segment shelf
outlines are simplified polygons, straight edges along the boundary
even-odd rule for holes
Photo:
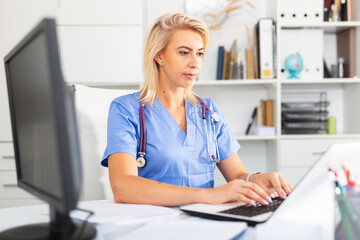
[[[282,139],[359,139],[360,142],[360,134],[333,134],[335,135],[329,134],[304,134],[292,135],[288,134],[290,135],[282,135],[281,134],[280,139],[284,140]]]
[[[195,86],[219,86],[238,85],[258,85],[271,84],[273,85],[277,83],[277,80],[275,79],[271,79],[267,80],[263,79],[244,79],[246,80],[240,79],[236,79],[238,80],[217,80],[201,81],[197,81],[195,82]]]
[[[280,80],[281,84],[324,84],[343,83],[360,83],[360,79],[356,77],[354,78],[328,78],[313,80],[292,79],[282,79]]]
[[[109,88],[126,87],[130,87],[139,89],[140,87],[140,83],[138,82],[69,82],[65,83],[68,85],[72,85],[77,84],[86,86],[91,87],[102,87]]]
[[[349,22],[345,21],[343,22],[331,22],[311,23],[305,23],[301,24],[289,23],[283,23],[279,25],[282,29],[287,29],[306,28],[323,28],[326,34],[327,33],[335,33],[349,28],[356,27],[360,27],[360,21],[351,21]]]
[[[276,140],[277,138],[277,136],[276,135],[272,136],[267,136],[251,135],[239,135],[241,134],[237,135],[237,133],[235,136],[238,141],[240,140],[247,141],[255,141],[260,140],[258,141],[265,140]]]

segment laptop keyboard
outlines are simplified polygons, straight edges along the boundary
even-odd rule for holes
[[[272,202],[268,205],[261,205],[260,203],[256,203],[256,206],[249,205],[249,204],[229,209],[222,211],[220,211],[220,213],[224,213],[236,215],[251,217],[265,213],[275,211],[283,201],[284,199],[283,199],[279,197],[272,199]]]

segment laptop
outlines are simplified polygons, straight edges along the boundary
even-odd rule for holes
[[[335,144],[329,147],[325,153],[319,158],[297,184],[291,194],[288,195],[286,199],[274,198],[272,204],[265,206],[259,205],[253,206],[238,202],[215,205],[199,203],[181,206],[180,209],[188,214],[213,219],[222,220],[245,221],[251,226],[274,219],[280,221],[287,221],[292,220],[299,221],[303,220],[308,222],[312,220],[315,222],[324,221],[324,213],[329,212],[333,216],[335,207],[333,183],[328,179],[328,168],[339,169],[344,164],[350,168],[360,171],[360,142],[353,142],[351,143],[345,143]],[[333,218],[329,217],[325,220],[333,223]]]

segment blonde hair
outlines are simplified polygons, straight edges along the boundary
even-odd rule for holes
[[[209,35],[209,31],[206,25],[202,22],[183,13],[169,13],[158,18],[150,31],[146,42],[144,54],[144,72],[145,74],[144,83],[141,89],[139,98],[146,104],[152,106],[155,99],[158,88],[158,81],[160,66],[155,60],[156,55],[167,47],[171,35],[174,30],[192,30],[198,33],[201,37],[204,45],[204,49],[206,50]],[[191,90],[192,86],[185,89],[184,98],[194,105],[198,105],[198,101]]]

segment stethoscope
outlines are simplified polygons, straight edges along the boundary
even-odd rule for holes
[[[220,121],[220,117],[216,112],[212,113],[210,109],[200,97],[196,96],[196,97],[201,104],[202,106],[202,116],[204,124],[204,127],[206,132],[207,148],[208,155],[212,162],[219,163],[220,156],[218,146],[218,144],[215,132],[215,123]],[[137,167],[141,168],[145,167],[146,163],[147,163],[145,158],[146,150],[146,135],[145,112],[145,106],[144,102],[141,102],[140,105],[139,115],[140,121],[140,142],[138,154],[138,157],[136,161]],[[209,136],[207,128],[206,114],[206,110],[209,111],[211,119],[211,123],[213,131],[213,135],[216,148],[216,156],[210,154],[209,140]]]

